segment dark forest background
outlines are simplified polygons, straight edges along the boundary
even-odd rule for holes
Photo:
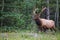
[[[59,30],[60,28],[60,11],[59,13],[60,9],[60,0],[50,0],[49,3],[50,4],[47,4],[47,0],[0,0],[0,32],[10,32],[17,31],[17,32],[21,30],[29,30],[33,31],[31,30],[36,31],[37,30],[37,26],[34,21],[32,17],[33,15],[32,16],[33,10],[33,9],[35,6],[39,8],[41,11],[42,7],[43,6],[49,6],[50,15],[50,19],[54,20],[56,24],[56,26]],[[47,16],[43,13],[42,12],[41,17],[44,18],[44,16]],[[58,4],[57,5],[57,3],[58,3]]]

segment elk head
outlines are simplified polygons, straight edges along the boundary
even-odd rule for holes
[[[33,19],[35,19],[39,18],[40,15],[39,15],[37,11],[38,11],[38,8],[37,8],[33,10]]]
[[[38,13],[37,11],[40,9],[36,8],[33,10],[33,17],[34,19],[38,19],[43,11],[47,8],[45,7],[41,10],[42,11]]]

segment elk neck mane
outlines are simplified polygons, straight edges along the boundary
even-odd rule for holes
[[[43,25],[42,24],[41,20],[40,19],[40,18],[36,19],[35,20],[36,24],[39,26]]]

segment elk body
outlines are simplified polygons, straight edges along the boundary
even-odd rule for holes
[[[40,19],[40,15],[35,13],[35,11],[38,9],[35,9],[34,13],[33,11],[34,15],[34,19],[37,25],[38,25],[38,29],[40,29],[40,30],[45,32],[48,28],[49,29],[52,31],[52,30],[56,31],[55,28],[55,22],[53,20],[49,20],[41,18]],[[45,9],[42,9],[42,13],[43,11]]]

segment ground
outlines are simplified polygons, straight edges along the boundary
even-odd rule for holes
[[[23,32],[17,33],[11,32],[13,33],[0,33],[0,40],[60,40],[60,33],[58,32],[54,33],[50,32],[46,33],[41,33],[40,31],[40,33],[28,32]]]

